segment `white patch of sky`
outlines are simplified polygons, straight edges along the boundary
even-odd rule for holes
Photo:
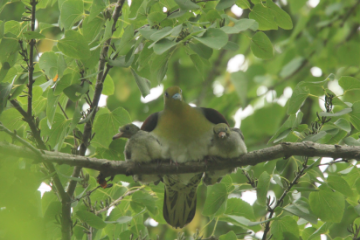
[[[246,202],[250,204],[251,205],[253,205],[257,198],[257,195],[255,190],[248,190],[250,191],[246,191],[242,192],[241,199]]]
[[[231,12],[238,17],[240,17],[243,13],[243,9],[234,4],[231,8]]]
[[[227,71],[231,73],[234,72],[236,72],[243,69],[241,68],[245,61],[245,56],[242,54],[238,54],[236,55],[228,61],[227,67]]]
[[[190,103],[188,104],[192,107],[196,107],[196,104],[194,103]]]
[[[240,128],[242,118],[243,119],[244,119],[254,113],[254,108],[250,105],[248,105],[244,110],[241,108],[238,109],[234,115],[233,118],[235,122],[235,126],[233,127]]]
[[[223,94],[225,89],[221,83],[219,81],[215,80],[213,83],[213,92],[216,97],[221,97]]]
[[[100,97],[98,105],[100,107],[105,107],[106,105],[108,96],[103,94],[101,94]]]
[[[330,162],[334,160],[333,159],[328,157],[323,157],[321,160],[321,164],[325,164]],[[329,165],[323,165],[319,166],[319,169],[323,172],[327,169]]]
[[[37,190],[40,191],[41,195],[42,198],[44,194],[46,192],[47,192],[51,191],[51,187],[47,184],[43,182],[42,182]]]
[[[319,4],[320,0],[309,0],[307,3],[307,5],[313,8],[314,8]]]
[[[328,84],[328,88],[333,92],[334,92],[334,94],[338,95],[338,96],[343,94],[344,92],[342,88],[338,83],[338,80],[332,80],[334,81],[330,81]]]
[[[318,101],[319,103],[320,108],[325,112],[326,112],[325,106],[324,105],[325,95],[321,96],[320,96]]]
[[[322,70],[318,67],[315,66],[310,69],[311,74],[315,77],[320,77],[322,74]]]
[[[144,223],[146,224],[144,225],[149,225],[153,227],[159,226],[158,225],[159,223],[155,220],[152,218],[148,218]]]
[[[168,9],[165,7],[164,6],[162,10],[164,11],[162,12],[167,12]]]
[[[160,97],[162,94],[164,90],[164,86],[165,85],[161,84],[158,86],[150,89],[150,94],[148,94],[145,98],[141,96],[141,102],[146,103],[147,103],[156,99]]]

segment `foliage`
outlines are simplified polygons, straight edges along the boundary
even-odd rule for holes
[[[85,154],[100,158],[122,161],[125,140],[110,141],[119,126],[135,121],[143,122],[148,115],[163,108],[162,97],[149,101],[146,97],[156,87],[163,89],[173,85],[180,85],[187,102],[216,109],[225,115],[232,126],[240,124],[249,151],[264,148],[269,144],[302,141],[359,146],[360,116],[360,53],[358,29],[360,24],[360,1],[323,0],[314,8],[305,0],[274,1],[270,0],[197,0],[139,0],[115,2],[111,0],[41,0],[37,3],[33,0],[0,1],[0,123],[37,148],[75,154]],[[242,239],[246,236],[261,237],[258,232],[265,232],[263,239],[320,239],[321,234],[327,235],[327,239],[357,239],[359,232],[360,173],[353,159],[340,159],[321,166],[327,159],[296,156],[260,164],[229,174],[218,184],[208,187],[201,184],[198,188],[197,212],[194,219],[184,230],[180,238],[199,239],[214,235],[220,239]],[[72,239],[176,239],[177,231],[168,226],[162,216],[164,184],[141,186],[129,176],[116,175],[111,188],[98,188],[96,171],[63,165],[40,164],[36,161],[0,154],[0,227],[0,239],[70,239],[65,237],[72,232]],[[0,140],[22,145],[15,137],[0,130]],[[245,193],[257,193],[257,199],[252,205],[244,200]],[[52,187],[42,197],[37,190],[42,182]],[[244,62],[230,68],[225,63],[244,57]],[[241,17],[235,16],[230,7],[244,9]],[[97,108],[101,92],[106,103]],[[110,214],[106,214],[110,206],[116,203]],[[115,9],[121,10],[117,20]],[[320,68],[321,74],[313,74]]]

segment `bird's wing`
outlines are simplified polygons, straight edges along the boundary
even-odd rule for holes
[[[242,131],[238,128],[231,128],[230,130],[239,134],[242,140],[244,141],[244,137]]]
[[[221,113],[214,109],[210,108],[198,107],[200,108],[196,108],[201,111],[208,121],[209,121],[214,124],[224,123],[228,125],[229,125],[226,119]]]
[[[150,132],[154,130],[156,128],[158,121],[160,113],[161,112],[158,112],[151,114],[144,122],[141,128],[141,130],[148,132]]]

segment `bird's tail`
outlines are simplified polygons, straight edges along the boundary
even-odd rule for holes
[[[197,187],[201,180],[202,174],[203,173],[194,175],[191,179],[187,184],[184,184],[173,178],[179,175],[168,175],[163,178],[165,186],[164,202],[163,207],[163,216],[167,223],[176,228],[183,228],[187,224],[191,222],[195,215],[196,209],[197,191]]]

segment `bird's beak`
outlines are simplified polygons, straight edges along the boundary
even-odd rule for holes
[[[176,100],[181,100],[181,96],[180,93],[177,93],[173,95],[172,98]]]
[[[118,133],[112,137],[112,140],[114,140],[122,137],[123,136],[123,132],[120,132]]]
[[[218,137],[222,139],[226,137],[226,133],[224,132],[219,132],[218,135]]]

